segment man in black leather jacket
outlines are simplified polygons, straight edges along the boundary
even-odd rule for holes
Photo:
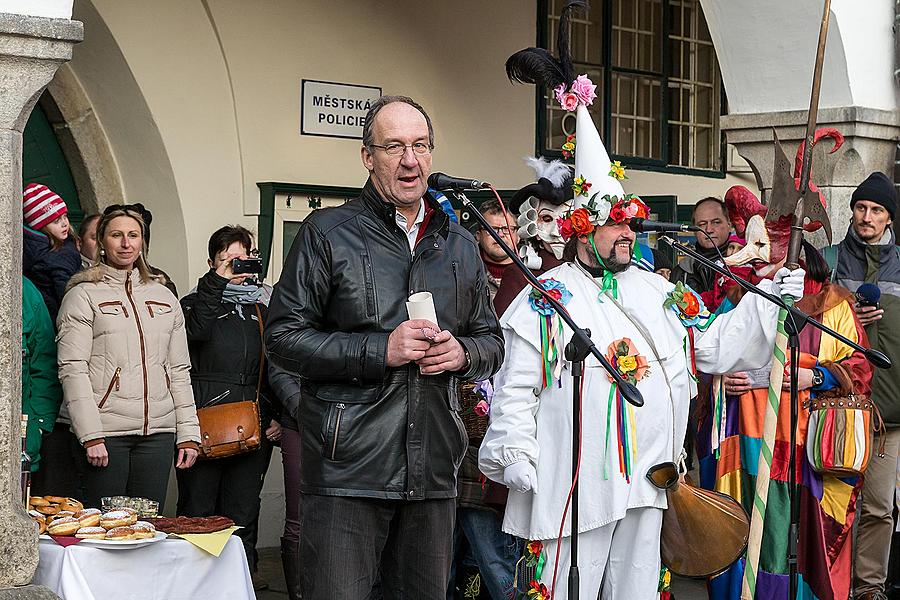
[[[446,594],[455,510],[456,476],[467,442],[456,391],[459,379],[487,379],[501,366],[504,346],[488,293],[485,273],[472,235],[451,221],[427,191],[434,131],[424,109],[409,98],[389,95],[376,101],[367,115],[361,156],[370,176],[360,197],[339,207],[316,211],[305,220],[294,242],[272,300],[266,332],[267,348],[271,361],[303,379],[299,421],[301,436],[301,580],[304,597],[341,600],[367,598],[380,570],[384,598],[440,598]],[[405,300],[418,290],[432,292],[438,322],[408,319]]]

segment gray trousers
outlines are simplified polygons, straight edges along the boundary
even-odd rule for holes
[[[891,540],[894,527],[892,513],[894,508],[897,477],[898,454],[900,454],[900,428],[889,428],[886,434],[884,459],[877,456],[877,449],[880,444],[879,437],[875,437],[875,448],[864,476],[864,480],[859,507],[853,588],[855,597],[867,593],[883,591],[886,578]]]
[[[411,600],[440,599],[445,597],[449,578],[456,504],[455,499],[410,501],[322,496],[301,494],[300,503],[301,526],[300,549],[300,573],[303,596],[317,600],[364,600],[369,599],[380,573],[381,596],[386,600]]]

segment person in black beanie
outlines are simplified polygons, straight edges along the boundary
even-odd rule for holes
[[[874,172],[865,179],[852,194],[850,204],[852,211],[851,223],[845,238],[840,244],[826,248],[823,253],[833,271],[832,280],[854,292],[864,283],[876,284],[881,292],[874,306],[855,304],[856,317],[864,327],[871,347],[893,357],[900,354],[900,259],[892,224],[897,209],[897,192],[893,182],[884,173]],[[883,439],[883,454],[873,453],[864,477],[858,516],[858,527],[852,597],[863,600],[885,599],[884,590],[893,526],[892,517],[898,455],[900,451],[900,371],[875,369],[872,383],[872,400],[878,406],[886,427]]]
[[[891,222],[895,217],[897,205],[897,191],[894,183],[884,173],[878,172],[873,172],[862,182],[852,194],[850,206],[852,210],[856,211],[856,205],[858,201],[862,200],[882,206],[888,212]]]

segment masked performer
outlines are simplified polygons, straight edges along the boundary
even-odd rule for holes
[[[539,180],[518,190],[511,200],[509,207],[517,220],[519,238],[521,242],[519,253],[526,265],[536,275],[560,265],[565,242],[559,231],[558,222],[571,207],[573,177],[571,167],[560,160],[549,161],[530,157],[525,160],[535,172]],[[497,314],[501,315],[520,291],[526,287],[527,281],[522,273],[515,268],[506,269],[494,302]]]
[[[574,77],[564,61],[552,61],[559,68],[559,80],[545,80],[564,108],[576,111],[577,141],[573,208],[559,226],[574,259],[544,273],[542,286],[561,301],[577,323],[591,330],[591,338],[623,375],[643,393],[645,405],[638,409],[626,403],[594,357],[587,358],[582,394],[583,443],[581,448],[579,529],[582,597],[612,599],[655,599],[660,565],[659,542],[666,495],[645,477],[652,466],[677,459],[686,427],[689,400],[695,389],[689,366],[693,363],[710,372],[727,372],[765,364],[771,356],[777,312],[774,307],[756,298],[747,298],[738,309],[711,322],[703,318],[697,294],[632,266],[635,236],[628,226],[629,219],[648,216],[648,208],[639,198],[625,194],[587,109],[595,96],[594,87],[585,76]],[[572,382],[562,351],[571,334],[539,296],[529,289],[520,292],[501,318],[507,356],[501,371],[496,375],[490,425],[479,453],[479,466],[490,479],[507,484],[510,491],[503,529],[515,536],[543,542],[543,568],[533,596],[547,592],[558,569],[563,581],[569,565],[570,520],[563,517],[571,484],[572,430]],[[775,292],[801,297],[803,272],[783,270],[764,287]],[[512,78],[534,83],[544,77],[523,69],[515,54],[506,65]],[[554,598],[564,600],[568,594],[565,584],[554,586]],[[562,31],[571,9],[584,3],[569,1],[564,12]]]
[[[852,550],[850,541],[861,477],[853,476],[853,468],[864,465],[867,457],[848,439],[843,438],[844,432],[856,432],[860,441],[869,435],[866,409],[843,409],[851,399],[867,404],[872,372],[863,354],[811,327],[805,327],[800,335],[799,412],[795,441],[800,510],[798,559],[799,575],[799,597],[826,600],[849,598]],[[751,512],[771,365],[759,371],[733,373],[724,377],[703,377],[711,384],[697,441],[702,485],[733,496]],[[784,598],[789,596],[788,544],[790,519],[789,500],[790,415],[789,377],[786,369],[780,403],[756,587],[756,598]],[[765,222],[766,209],[748,189],[737,185],[726,193],[726,203],[739,235],[746,238],[746,246],[725,260],[736,272],[754,281],[765,280],[785,262],[789,233],[787,221]],[[825,261],[812,245],[804,241],[801,261],[806,268],[805,294],[798,308],[850,339],[867,347],[866,335],[852,309],[853,295],[845,288],[828,282],[830,271]],[[743,559],[723,574],[710,580],[710,599],[739,599],[744,567]],[[748,297],[740,298],[739,288],[733,286],[724,291],[721,312],[741,307]],[[834,401],[836,412],[831,417],[810,416],[810,399]],[[829,463],[844,460],[848,469],[838,472],[829,468]],[[806,229],[822,227],[820,222]],[[843,440],[836,451],[836,439]]]

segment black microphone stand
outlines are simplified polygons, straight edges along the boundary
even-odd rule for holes
[[[796,473],[796,428],[799,416],[799,391],[798,387],[800,346],[799,335],[803,328],[808,324],[833,337],[863,354],[870,363],[879,368],[886,369],[891,367],[892,362],[885,354],[873,349],[867,349],[840,334],[786,302],[778,296],[764,291],[747,281],[733,274],[730,270],[710,260],[686,245],[664,235],[658,238],[677,251],[690,256],[706,267],[733,280],[741,287],[749,292],[756,294],[788,312],[784,325],[790,351],[789,381],[790,385],[790,422],[789,495],[790,515],[788,557],[790,580],[789,599],[797,598],[798,584],[799,503],[799,484]]]
[[[580,455],[581,437],[581,386],[585,359],[589,355],[593,355],[614,381],[625,400],[637,407],[643,406],[644,402],[641,394],[636,387],[624,380],[618,372],[594,344],[590,338],[590,330],[579,327],[559,302],[544,290],[538,279],[527,267],[515,251],[511,249],[468,198],[460,191],[446,190],[465,206],[511,259],[516,267],[552,307],[571,330],[573,334],[564,351],[565,358],[572,363],[573,399],[572,475],[573,481],[571,523],[570,566],[568,580],[568,599],[578,600],[580,579],[577,563],[578,557],[578,491],[577,472]]]

